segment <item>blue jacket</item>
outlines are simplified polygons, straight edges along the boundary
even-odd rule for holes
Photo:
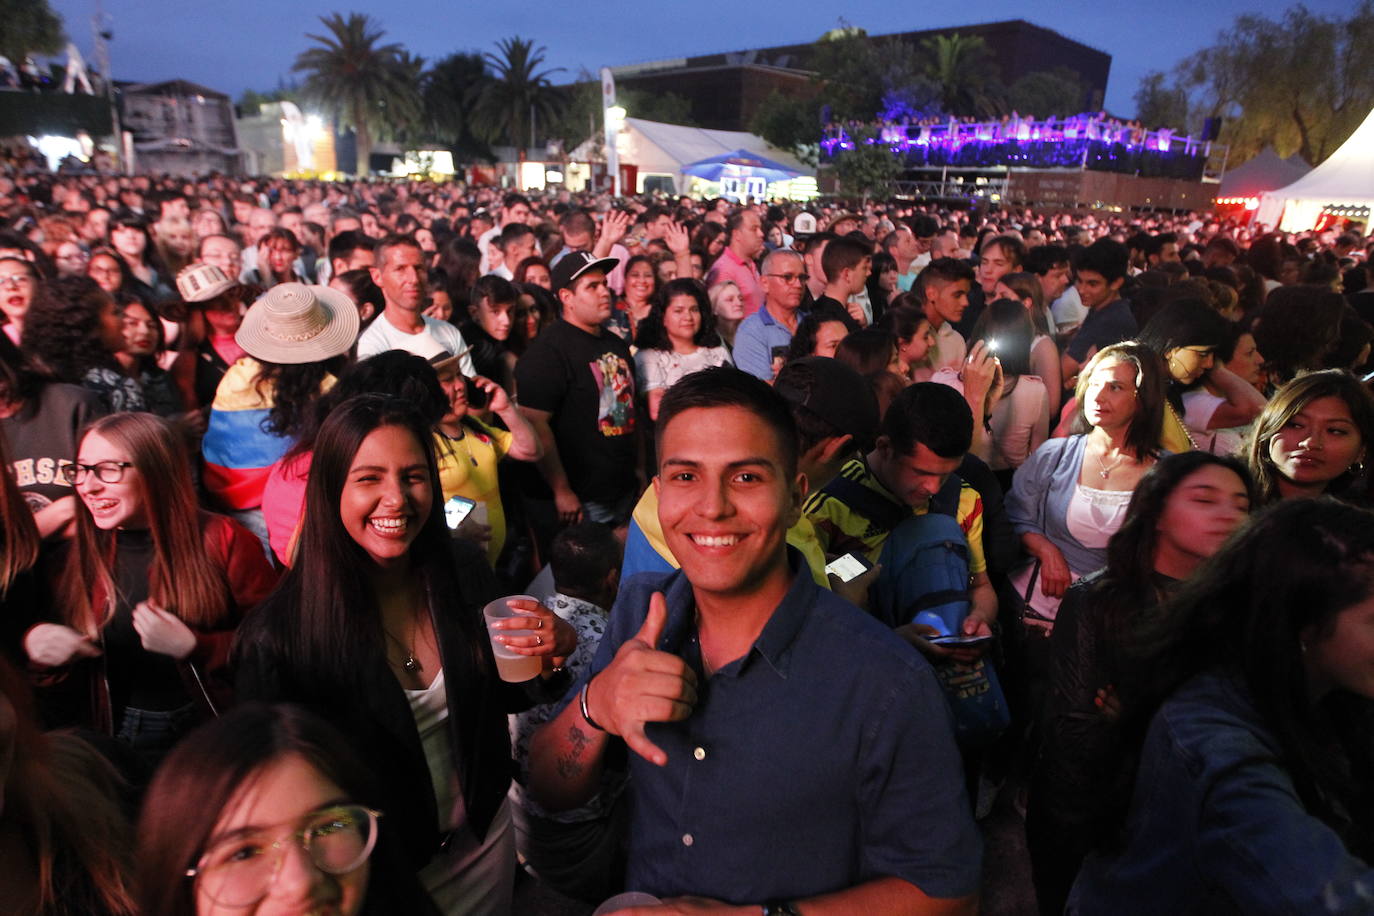
[[[1187,682],[1158,710],[1146,738],[1127,822],[1124,847],[1112,855],[1089,855],[1072,890],[1068,914],[1171,914],[1357,914],[1374,914],[1374,868],[1352,855],[1332,828],[1306,811],[1283,764],[1279,743],[1260,717],[1248,689],[1236,678],[1208,672]]]

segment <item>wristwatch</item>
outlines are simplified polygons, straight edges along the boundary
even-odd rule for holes
[[[774,900],[762,904],[762,916],[801,916],[800,911],[796,909],[792,902],[783,900]]]

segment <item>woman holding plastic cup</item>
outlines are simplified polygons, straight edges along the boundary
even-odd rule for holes
[[[295,565],[239,637],[237,682],[241,698],[302,703],[342,728],[382,784],[383,805],[425,887],[446,913],[509,913],[514,867],[514,839],[506,798],[510,769],[506,713],[560,697],[568,681],[553,665],[577,644],[573,628],[533,601],[511,599],[521,618],[492,622],[490,630],[504,653],[538,658],[540,675],[518,684],[501,682],[480,613],[500,592],[480,547],[447,534],[429,428],[414,408],[394,398],[366,394],[344,402],[331,413],[317,435]]]

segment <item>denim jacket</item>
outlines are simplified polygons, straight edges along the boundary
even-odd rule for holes
[[[1246,688],[1238,679],[1208,672],[1189,680],[1162,706],[1152,722],[1144,746],[1122,848],[1110,855],[1096,853],[1087,859],[1071,894],[1067,912],[1075,914],[1219,914],[1293,914],[1304,913],[1374,914],[1374,869],[1350,853],[1333,829],[1307,812],[1280,760],[1279,744],[1262,721]]]

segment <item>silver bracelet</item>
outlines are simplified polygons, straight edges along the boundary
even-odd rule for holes
[[[588,693],[590,685],[590,679],[582,688],[579,695],[579,706],[581,715],[589,725],[598,730],[605,732],[607,730],[592,718],[589,712],[588,705]]]

